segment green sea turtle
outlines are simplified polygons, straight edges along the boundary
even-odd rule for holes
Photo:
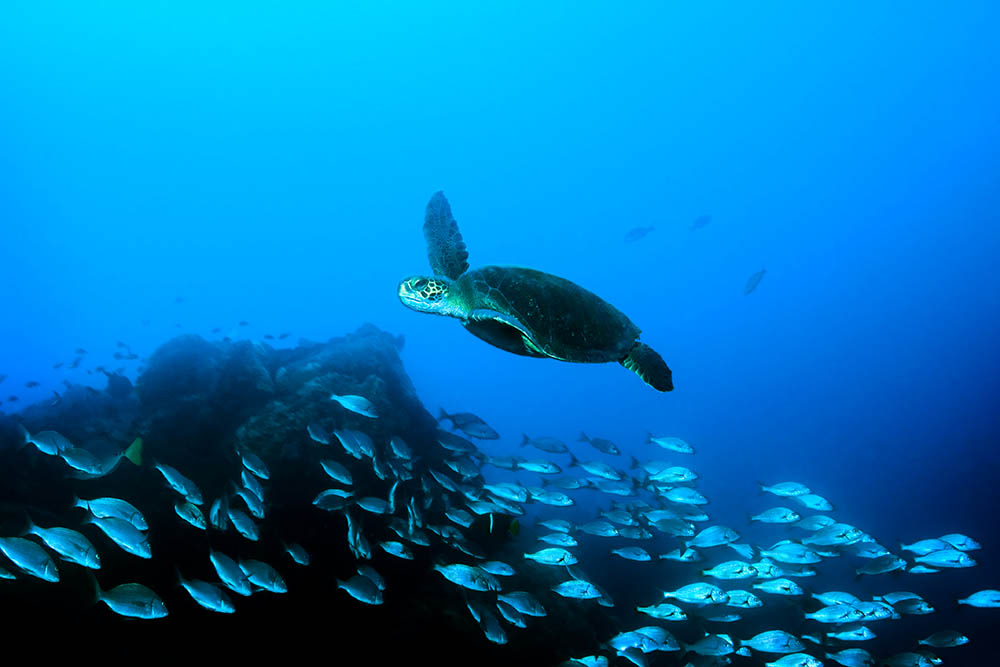
[[[424,229],[433,276],[408,277],[399,284],[398,295],[403,304],[414,310],[459,318],[470,333],[499,348],[516,354],[574,362],[596,363],[617,362],[636,373],[642,380],[659,391],[673,390],[671,370],[652,348],[638,341],[640,329],[620,311],[596,295],[566,279],[529,268],[488,266],[469,271],[468,253],[447,200],[441,191],[432,196],[427,208]]]

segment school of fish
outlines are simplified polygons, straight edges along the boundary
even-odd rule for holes
[[[599,577],[604,562],[583,562],[582,548],[607,542],[607,557],[631,561],[649,596],[633,609],[615,609],[620,617],[632,619],[634,628],[608,637],[588,655],[566,656],[565,665],[602,666],[615,659],[644,667],[665,653],[676,657],[671,663],[695,667],[730,664],[732,655],[748,657],[770,667],[862,666],[921,667],[945,662],[936,652],[952,650],[970,641],[958,629],[946,628],[913,640],[912,651],[876,657],[863,647],[884,624],[905,622],[905,616],[933,614],[935,608],[917,592],[888,591],[867,601],[845,591],[810,592],[801,582],[833,559],[851,559],[858,578],[903,572],[907,586],[945,569],[975,567],[976,539],[959,533],[923,537],[892,552],[861,528],[835,520],[833,504],[801,482],[773,480],[759,486],[765,501],[749,520],[795,535],[769,544],[748,544],[734,528],[714,523],[704,509],[709,500],[697,488],[698,472],[675,461],[696,455],[694,447],[678,437],[650,435],[645,446],[654,456],[644,463],[633,457],[626,468],[586,459],[589,449],[621,457],[616,443],[581,433],[573,452],[565,441],[549,436],[521,436],[522,451],[545,454],[535,457],[486,455],[471,439],[498,440],[499,434],[475,414],[441,412],[437,439],[440,465],[430,465],[398,435],[379,443],[363,430],[335,429],[330,433],[317,423],[303,425],[302,436],[331,486],[315,489],[314,510],[344,517],[344,539],[356,560],[356,575],[335,584],[347,596],[368,606],[391,602],[392,592],[375,567],[384,558],[414,561],[414,552],[434,545],[451,556],[430,566],[441,578],[463,590],[471,620],[481,628],[485,641],[505,645],[509,633],[531,628],[532,619],[547,615],[546,600],[555,595],[581,605],[616,606]],[[9,562],[0,567],[0,578],[26,577],[58,583],[61,566],[101,570],[101,552],[117,547],[138,558],[153,559],[143,512],[121,497],[74,498],[82,515],[78,526],[37,526],[29,516],[23,535],[0,537],[0,551]],[[251,451],[241,451],[230,491],[211,500],[206,518],[204,496],[193,481],[163,460],[150,463],[174,494],[176,517],[198,530],[235,531],[250,543],[260,539],[259,524],[268,519],[268,464]],[[292,595],[278,569],[310,564],[310,555],[295,542],[285,545],[288,563],[238,560],[211,548],[206,555],[219,579],[215,582],[177,577],[195,605],[216,613],[238,613],[239,599],[261,591]],[[24,444],[45,456],[59,457],[81,482],[111,474],[123,459],[142,465],[142,442],[138,439],[117,455],[101,461],[54,431],[23,432]],[[795,628],[772,627],[749,638],[704,630],[696,641],[680,641],[669,628],[713,627],[751,616],[780,601],[794,601],[802,614]],[[157,593],[140,582],[125,582],[103,590],[92,573],[96,598],[118,615],[142,619],[163,618],[170,613]],[[514,562],[497,561],[464,532],[477,521],[487,521],[492,533],[503,519],[511,530],[526,522],[517,539],[529,544]],[[604,498],[591,520],[576,524],[559,515],[582,489]],[[363,396],[332,394],[330,407],[378,420],[374,404]],[[1000,608],[1000,590],[985,589],[967,593],[955,603],[980,608]],[[667,591],[658,583],[665,576],[662,566],[687,574],[685,584]],[[550,568],[560,582],[540,589],[528,565]],[[397,539],[369,541],[371,522],[381,522]],[[382,484],[362,489],[354,485],[361,472],[373,474]],[[515,470],[533,475],[529,484],[509,480]],[[506,471],[495,481],[492,469]]]

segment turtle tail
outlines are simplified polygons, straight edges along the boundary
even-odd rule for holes
[[[638,342],[632,347],[629,353],[620,363],[626,368],[634,372],[645,382],[658,391],[665,392],[673,390],[672,372],[657,352],[644,343]]]

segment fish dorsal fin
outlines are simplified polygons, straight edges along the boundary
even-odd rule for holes
[[[428,259],[435,275],[455,280],[469,268],[467,251],[456,221],[451,212],[450,206],[442,191],[438,191],[432,196],[427,206],[423,229],[428,251]]]

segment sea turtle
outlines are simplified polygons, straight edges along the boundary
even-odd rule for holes
[[[652,348],[638,341],[640,329],[620,311],[596,295],[566,279],[529,268],[490,266],[469,270],[466,247],[443,191],[432,196],[427,208],[424,229],[433,276],[412,276],[399,283],[398,296],[404,305],[414,310],[459,318],[470,333],[499,348],[516,354],[574,362],[600,363],[617,362],[636,373],[642,380],[659,391],[673,390],[671,370]]]

